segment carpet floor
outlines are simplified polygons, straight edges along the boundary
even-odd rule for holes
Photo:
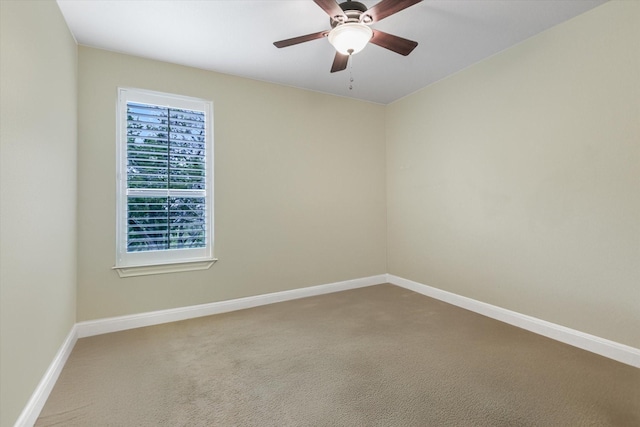
[[[296,300],[229,313],[79,339],[35,426],[564,426],[640,426],[640,370],[389,284]]]

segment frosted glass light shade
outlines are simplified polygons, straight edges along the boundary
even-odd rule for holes
[[[362,50],[373,36],[373,31],[366,25],[359,23],[345,23],[338,26],[331,30],[328,36],[329,41],[339,53],[347,55],[356,54]]]

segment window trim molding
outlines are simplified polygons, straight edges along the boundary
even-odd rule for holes
[[[213,170],[214,160],[213,121],[213,101],[198,98],[134,88],[117,87],[116,121],[116,249],[115,269],[121,277],[127,277],[209,269],[217,260],[214,256],[214,217]],[[207,166],[205,195],[206,199],[207,244],[205,248],[159,251],[127,252],[127,122],[126,118],[127,102],[135,102],[190,110],[205,111],[205,161]]]
[[[115,266],[111,268],[116,270],[121,278],[160,274],[173,273],[189,271],[205,270],[210,268],[217,260],[216,258],[212,258],[204,260],[181,262],[146,265],[126,266]]]

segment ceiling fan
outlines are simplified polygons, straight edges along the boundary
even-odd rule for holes
[[[331,29],[310,34],[274,42],[275,47],[282,48],[326,37],[337,51],[331,69],[331,73],[346,69],[350,56],[359,52],[370,42],[405,56],[411,53],[418,43],[410,40],[370,28],[370,25],[422,1],[423,0],[382,0],[369,9],[362,3],[355,1],[346,1],[339,4],[334,0],[312,0],[329,15]]]

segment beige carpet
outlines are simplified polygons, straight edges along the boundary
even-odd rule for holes
[[[36,425],[87,426],[640,426],[640,369],[615,362],[391,285],[381,285],[197,319],[79,339]]]

